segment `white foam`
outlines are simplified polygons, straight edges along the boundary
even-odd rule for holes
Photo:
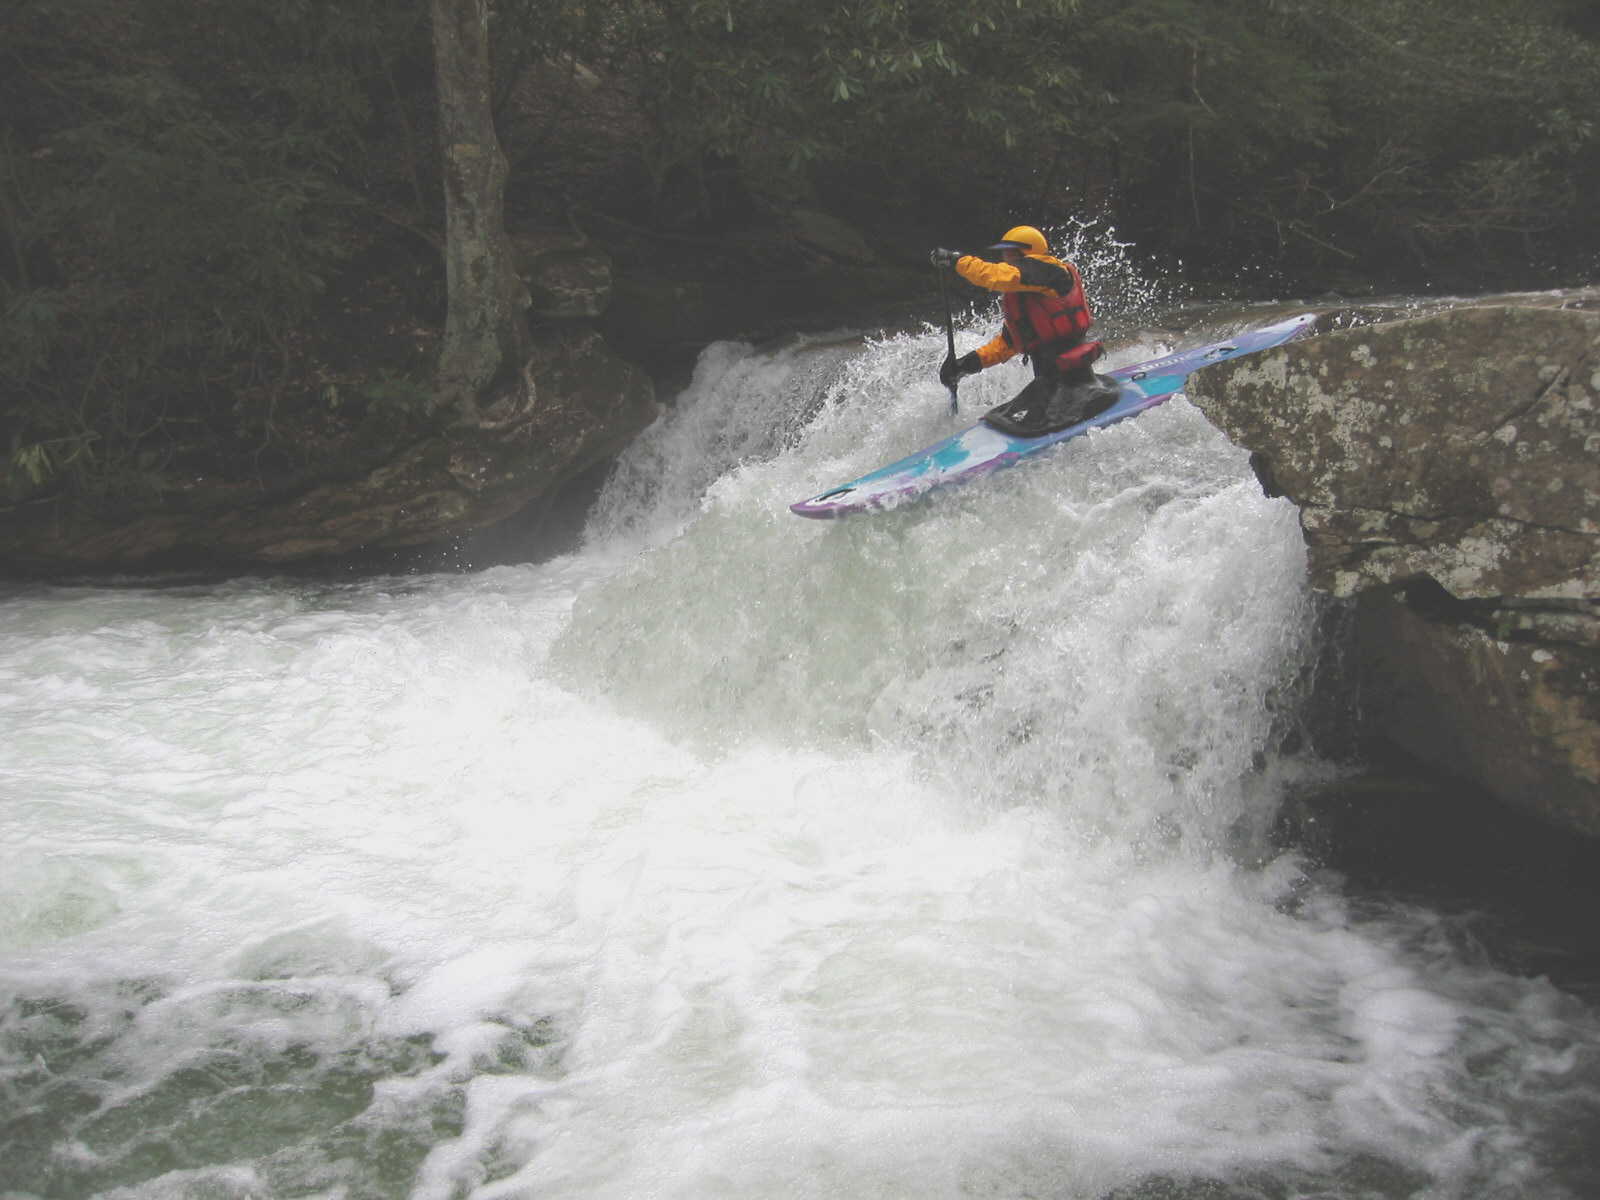
[[[1418,939],[1427,915],[1360,921],[1291,855],[1254,870],[1281,782],[1300,768],[1272,744],[1304,661],[1310,612],[1293,510],[1259,496],[1242,457],[1181,400],[938,502],[833,526],[794,520],[786,503],[943,431],[942,334],[931,330],[842,350],[709,351],[692,390],[621,468],[582,554],[537,568],[334,587],[242,583],[219,589],[34,591],[7,601],[0,633],[0,771],[10,807],[0,880],[0,1067],[47,1131],[0,1166],[0,1191],[522,1197],[1096,1197],[1146,1178],[1265,1180],[1312,1195],[1562,1195],[1539,1144],[1594,1114],[1594,1019],[1558,993]]]

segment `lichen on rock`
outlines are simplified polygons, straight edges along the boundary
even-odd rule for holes
[[[1299,506],[1313,585],[1340,597],[1361,597],[1357,647],[1364,715],[1369,730],[1413,755],[1567,827],[1600,837],[1600,388],[1600,314],[1571,306],[1512,304],[1455,307],[1429,316],[1331,333],[1197,374],[1187,394],[1222,431],[1248,450],[1265,488]]]

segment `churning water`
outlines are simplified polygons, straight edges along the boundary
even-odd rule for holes
[[[1183,399],[931,503],[838,524],[799,521],[785,505],[950,431],[946,393],[932,380],[944,338],[932,330],[864,342],[710,347],[677,405],[631,450],[600,500],[581,552],[537,566],[340,584],[247,580],[209,586],[15,589],[0,614],[0,1197],[942,1198],[1587,1197],[1600,1186],[1589,1138],[1600,1110],[1600,1024],[1555,986],[1493,970],[1427,911],[1363,909],[1265,837],[1286,784],[1325,769],[1281,751],[1307,671],[1311,605],[1293,508],[1260,495],[1243,458]],[[1019,387],[1019,365],[965,383],[967,417]],[[1148,337],[1114,362],[1168,350]]]

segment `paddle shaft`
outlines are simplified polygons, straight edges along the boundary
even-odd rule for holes
[[[955,352],[953,334],[953,318],[944,271],[936,267],[944,310],[948,354],[951,361],[955,360]],[[950,393],[951,413],[954,414],[958,412],[957,381],[947,385]]]

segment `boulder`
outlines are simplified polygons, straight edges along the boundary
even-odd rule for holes
[[[861,231],[837,217],[813,209],[797,208],[789,214],[795,239],[805,246],[839,262],[866,265],[877,263],[881,256],[874,251]]]
[[[531,316],[548,320],[573,320],[594,319],[603,315],[612,300],[613,268],[611,256],[593,245],[585,235],[563,232],[523,232],[510,235],[518,270],[529,291]]]
[[[1370,590],[1357,601],[1351,653],[1360,687],[1360,712],[1368,731],[1436,768],[1476,784],[1502,800],[1557,824],[1600,839],[1600,654],[1593,639],[1600,620],[1591,616],[1587,643],[1515,636],[1510,629],[1484,628],[1469,619],[1445,619],[1430,611],[1429,601],[1411,594],[1426,583],[1407,588]]]
[[[1428,574],[1459,598],[1516,595],[1580,598],[1600,567],[1600,313],[1488,306],[1341,331],[1200,373],[1188,393],[1230,436],[1254,452],[1258,473],[1300,506],[1315,580],[1338,596],[1352,595],[1364,586]]]
[[[1187,394],[1233,440],[1247,449],[1266,489],[1299,505],[1313,585],[1341,597],[1360,596],[1354,648],[1363,716],[1369,734],[1571,829],[1600,837],[1600,313],[1499,303],[1334,332],[1200,372]]]

